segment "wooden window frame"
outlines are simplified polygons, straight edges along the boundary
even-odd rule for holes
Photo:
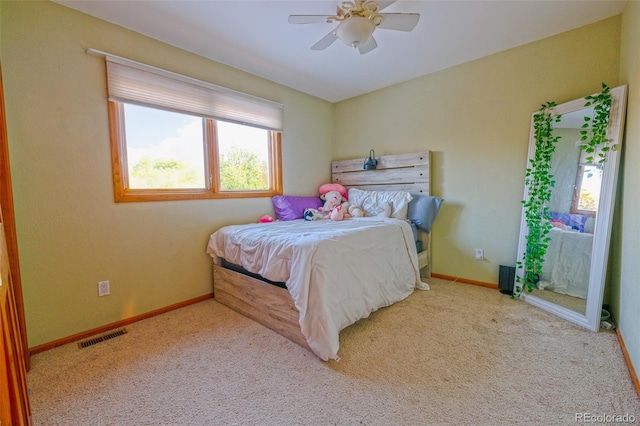
[[[205,175],[206,188],[133,189],[128,187],[128,175],[124,112],[124,103],[109,101],[108,106],[110,132],[114,195],[115,202],[135,202],[210,199],[270,197],[283,194],[282,170],[281,133],[276,131],[269,131],[269,177],[270,189],[264,190],[220,190],[218,145],[216,136],[215,121],[205,117],[205,128],[203,144],[205,155]]]

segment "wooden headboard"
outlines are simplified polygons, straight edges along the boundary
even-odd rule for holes
[[[348,189],[354,187],[364,190],[400,190],[415,194],[430,195],[430,151],[423,151],[414,153],[394,155],[388,155],[376,157],[378,161],[376,170],[364,170],[365,159],[347,160],[336,161],[332,162],[332,182],[340,184]],[[419,230],[418,235],[423,245],[424,251],[418,254],[418,258],[422,276],[429,278],[431,274],[431,258],[430,235]]]
[[[365,159],[345,160],[332,162],[332,182],[341,184],[347,188],[355,187],[365,190],[401,190],[416,194],[430,195],[430,151],[423,151],[414,153],[382,156],[376,157],[378,162],[376,170],[364,170],[363,167]]]

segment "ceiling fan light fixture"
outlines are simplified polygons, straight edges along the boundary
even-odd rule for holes
[[[341,22],[335,30],[335,35],[348,45],[355,48],[359,45],[365,43],[371,36],[376,26],[372,20],[358,16],[353,16]]]
[[[336,27],[310,47],[313,51],[323,50],[333,44],[337,39],[341,39],[345,44],[358,50],[361,54],[365,54],[377,48],[377,43],[372,34],[376,29],[391,30],[409,32],[413,30],[421,14],[415,13],[378,13],[396,0],[380,2],[382,6],[375,0],[346,0],[339,3],[336,15],[289,15],[288,22],[292,24],[302,24],[325,23],[332,24],[337,23]]]

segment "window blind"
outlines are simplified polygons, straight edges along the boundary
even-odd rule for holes
[[[206,82],[122,58],[106,55],[108,91],[109,101],[129,103],[189,114],[277,131],[283,131],[283,105],[278,103],[222,87]]]

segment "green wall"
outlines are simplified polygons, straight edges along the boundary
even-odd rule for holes
[[[118,204],[113,201],[103,58],[84,53],[91,47],[286,104],[283,143],[284,193],[312,195],[329,177],[330,160],[365,157],[372,148],[380,155],[427,149],[433,150],[433,193],[446,199],[433,230],[433,269],[437,273],[496,283],[499,264],[515,263],[531,115],[545,101],[565,102],[599,90],[601,81],[612,86],[629,83],[628,118],[640,115],[640,14],[640,3],[630,1],[622,17],[616,17],[333,105],[285,87],[195,55],[50,2],[16,2],[3,0],[0,4],[0,41],[21,266],[30,347],[42,344],[211,292],[210,260],[204,252],[209,234],[222,225],[254,221],[262,214],[272,212],[270,200],[219,200]],[[635,164],[640,163],[640,121],[628,119],[615,234],[608,294],[636,369],[640,368],[639,290],[640,196],[632,183],[640,180]],[[111,296],[97,298],[97,280],[111,280]],[[486,261],[473,260],[474,248],[484,248]]]
[[[637,186],[640,181],[640,118],[640,25],[640,1],[629,1],[623,14],[622,23],[621,66],[621,83],[627,83],[629,88],[627,110],[626,133],[623,150],[619,200],[617,207],[618,214],[614,223],[615,237],[612,243],[612,280],[611,302],[614,316],[618,322],[618,328],[635,369],[636,375],[640,373],[640,277],[640,232],[640,193]]]
[[[104,58],[84,53],[90,47],[285,104],[283,141],[284,191],[292,195],[316,194],[318,186],[329,178],[332,157],[334,105],[271,82],[189,53],[51,2],[22,2],[2,1],[2,41],[1,52],[20,259],[29,345],[35,346],[187,300],[212,292],[211,259],[205,252],[209,234],[225,224],[255,222],[264,213],[274,214],[270,199],[206,200],[172,202],[114,203],[113,197]],[[97,281],[111,280],[111,296],[97,298]]]
[[[427,149],[432,150],[432,193],[443,198],[444,202],[432,230],[433,271],[441,274],[492,283],[498,283],[499,265],[515,265],[521,213],[531,116],[544,101],[553,100],[560,104],[601,90],[602,81],[613,87],[618,86],[621,17],[618,16],[568,32],[483,58],[339,103],[336,110],[336,159],[363,157],[373,148],[377,154],[401,153]],[[475,248],[484,249],[485,261],[474,260]]]

